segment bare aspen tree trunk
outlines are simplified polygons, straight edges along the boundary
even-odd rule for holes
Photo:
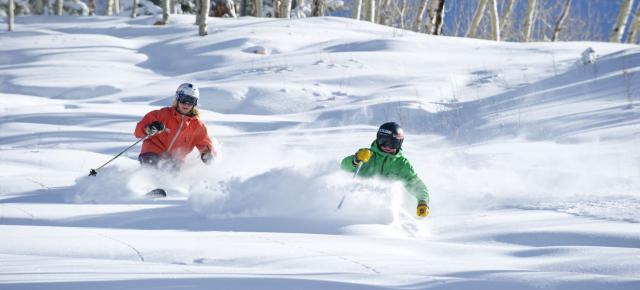
[[[283,0],[273,0],[273,13],[272,17],[275,18],[282,18],[281,15],[282,10],[281,5],[281,1]]]
[[[282,4],[281,5],[281,14],[280,14],[282,18],[290,18],[291,16],[291,12],[292,0],[283,0]]]
[[[376,4],[375,0],[364,0],[365,2],[364,20],[367,21],[371,22],[375,22],[375,12]]]
[[[51,1],[54,1],[52,0],[43,0],[45,5],[44,6],[44,12],[47,12],[42,14],[51,15],[54,13]]]
[[[392,11],[390,11],[390,5],[392,0],[382,0],[379,2],[378,12],[375,20],[376,20],[377,23],[385,25],[391,25],[390,20],[391,19],[395,19],[397,15],[398,14],[396,8]],[[397,9],[397,0],[393,0],[394,5]],[[405,1],[407,0],[402,0]]]
[[[530,41],[533,28],[533,23],[535,19],[535,15],[537,4],[537,0],[529,0],[528,3],[527,12],[525,18],[524,28],[523,33],[523,42],[528,42]]]
[[[623,34],[625,30],[627,21],[631,12],[631,9],[633,5],[633,0],[623,0],[618,17],[611,36],[610,42],[621,42],[622,40]]]
[[[466,37],[474,37],[476,36],[476,32],[484,14],[486,8],[487,0],[480,0],[476,9],[471,23],[467,32]]]
[[[7,15],[8,19],[8,31],[13,31],[14,29],[15,9],[15,5],[14,0],[9,0],[8,7],[8,11]]]
[[[200,16],[198,17],[199,21],[198,24],[199,30],[199,36],[204,36],[208,35],[207,22],[208,17],[210,10],[210,0],[195,0],[199,2],[200,2],[200,10],[196,13]],[[218,2],[217,1],[217,5],[223,5],[222,3]]]
[[[106,9],[105,13],[107,16],[111,16],[112,14],[114,2],[114,0],[107,0],[106,3]]]
[[[425,33],[430,34],[434,34],[436,17],[437,10],[442,1],[438,0],[431,0],[430,2],[427,10],[428,20],[425,26]]]
[[[44,7],[43,6],[43,0],[35,0],[33,5],[33,9],[36,15],[37,14],[43,14]]]
[[[501,32],[505,32],[507,24],[509,23],[515,1],[516,0],[507,0],[506,6],[504,9],[503,15],[500,20],[501,26]]]
[[[56,15],[60,16],[61,15],[63,14],[63,0],[57,0],[56,5]]]
[[[114,14],[119,14],[120,10],[120,0],[113,0],[114,2],[114,7],[113,5],[114,10]]]
[[[162,25],[166,25],[168,23],[170,6],[170,0],[162,0],[162,7],[163,11],[162,16]]]
[[[429,7],[427,11],[429,19],[425,26],[425,33],[435,35],[441,35],[442,31],[444,15],[445,0],[430,0]]]
[[[324,0],[313,0],[312,16],[324,16],[326,1]]]
[[[638,30],[640,27],[640,6],[636,11],[635,15],[634,20],[632,23],[632,25],[627,38],[627,43],[631,44],[635,43],[638,32]]]
[[[432,18],[431,22],[433,23],[433,30],[432,34],[435,35],[442,35],[442,30],[444,22],[445,4],[445,0],[437,0],[438,4],[436,5],[435,14]]]
[[[402,7],[399,7],[396,0],[393,3],[393,11],[394,11],[392,16],[391,19],[399,19],[400,28],[404,30],[405,28],[405,17],[404,17],[407,5],[407,4],[406,0],[402,0],[403,2]],[[394,23],[390,23],[391,26]]]
[[[202,10],[201,9],[200,4],[201,6],[201,1],[199,0],[195,0],[194,3],[194,8],[196,19],[194,24],[198,26],[201,21],[201,18],[200,20],[201,14],[198,12]]]
[[[170,5],[170,9],[169,13],[171,14],[175,14],[177,13],[176,10],[176,0],[171,0]],[[194,1],[197,2],[199,1]]]
[[[421,0],[419,7],[413,26],[413,31],[420,32],[420,27],[422,26],[422,22],[424,17],[424,13],[426,9],[428,2],[428,0]],[[429,33],[426,30],[425,33]]]
[[[352,10],[352,18],[358,20],[360,20],[362,12],[362,1],[364,0],[354,0],[354,6]]]
[[[498,11],[497,0],[489,0],[489,6],[491,22],[491,36],[492,40],[496,41],[500,41],[500,29],[499,16]]]
[[[263,1],[261,0],[255,0],[255,17],[262,17],[263,15]]]
[[[357,20],[361,20],[360,19],[362,12],[362,1],[364,0],[354,0],[354,6],[352,12],[352,18]]]
[[[87,4],[89,11],[89,15],[93,16],[94,14],[95,16],[95,0],[88,0],[87,3]],[[43,0],[38,0],[41,1]]]
[[[137,16],[137,12],[138,0],[132,0],[132,8],[130,17],[132,18],[136,18]]]
[[[561,30],[562,30],[562,26],[567,17],[568,16],[572,0],[566,0],[564,7],[563,7],[561,15],[556,24],[553,35],[552,36],[551,41],[555,42],[557,39]]]

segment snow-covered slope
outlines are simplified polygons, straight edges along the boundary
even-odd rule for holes
[[[0,271],[1,289],[249,289],[604,289],[637,289],[640,285],[640,110],[638,77],[640,50],[636,46],[602,43],[501,43],[479,40],[429,36],[342,18],[278,19],[210,19],[210,35],[198,38],[191,16],[175,15],[167,27],[152,26],[154,18],[84,17],[18,17],[15,33],[0,32]],[[209,168],[193,154],[180,174],[167,174],[138,168],[138,146],[90,178],[85,175],[133,143],[133,126],[147,111],[171,104],[173,90],[185,80],[200,85],[202,117],[223,153]],[[370,144],[380,123],[393,120],[406,128],[405,153],[430,189],[432,214],[423,220],[414,217],[415,202],[400,185],[377,180],[355,180],[338,169],[338,160]],[[168,199],[152,201],[141,198],[142,193],[159,186],[169,189]],[[582,65],[579,54],[590,46],[600,55],[596,64]],[[344,193],[348,196],[342,209],[335,209]]]

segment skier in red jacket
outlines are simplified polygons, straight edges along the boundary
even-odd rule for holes
[[[172,106],[149,112],[138,122],[134,133],[137,138],[149,137],[143,141],[141,152],[138,158],[142,165],[152,165],[157,167],[170,165],[177,168],[183,163],[185,158],[195,147],[200,153],[201,160],[206,164],[210,164],[213,158],[217,156],[218,152],[208,135],[205,124],[199,118],[199,113],[196,107],[199,96],[199,89],[191,83],[183,83],[177,89]]]

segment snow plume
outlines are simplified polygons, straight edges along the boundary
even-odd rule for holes
[[[351,175],[341,171],[336,163],[311,165],[305,168],[290,167],[274,169],[247,178],[233,177],[214,183],[202,182],[191,191],[190,202],[194,210],[201,215],[211,218],[285,217],[293,219],[339,221],[343,224],[358,223],[375,223],[388,224],[392,222],[402,196],[407,194],[399,183],[389,183],[389,181],[353,179]],[[346,193],[345,203],[337,210],[337,205]]]
[[[640,222],[640,201],[637,196],[637,190],[640,186],[640,181],[637,177],[639,161],[625,157],[628,153],[618,142],[606,142],[575,144],[561,144],[550,142],[529,143],[522,141],[494,141],[490,146],[482,144],[430,153],[426,158],[428,166],[417,164],[418,171],[422,172],[431,191],[431,204],[434,215],[449,214],[455,212],[482,211],[494,209],[538,209],[549,210],[604,219]]]
[[[65,197],[65,201],[77,203],[115,203],[125,201],[131,201],[144,198],[144,195],[151,190],[157,188],[162,188],[170,190],[173,195],[187,192],[190,179],[184,178],[182,174],[165,171],[147,167],[141,167],[137,164],[125,166],[121,164],[115,165],[103,168],[96,176],[89,176],[81,177],[76,180],[75,190]]]

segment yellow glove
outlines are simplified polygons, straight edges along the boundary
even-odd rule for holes
[[[425,201],[421,200],[418,203],[417,210],[416,212],[418,217],[426,217],[429,213],[429,208]]]
[[[366,163],[367,162],[368,162],[372,155],[373,154],[372,151],[367,148],[362,148],[358,150],[355,156],[355,157],[356,164],[362,162]]]

